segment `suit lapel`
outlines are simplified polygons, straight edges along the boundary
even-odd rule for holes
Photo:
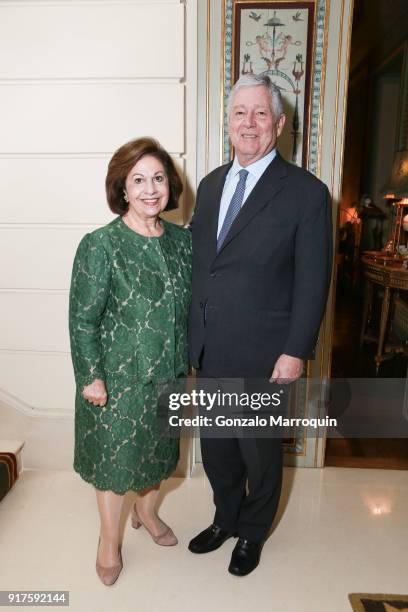
[[[245,202],[239,213],[235,219],[226,237],[218,254],[219,255],[228,244],[235,238],[257,213],[277,195],[281,191],[284,186],[287,173],[286,163],[277,151],[274,160],[270,163]],[[219,205],[217,211],[217,221],[218,219],[218,213]]]
[[[220,172],[215,176],[209,185],[205,198],[207,203],[209,216],[208,222],[209,232],[209,255],[211,259],[214,259],[217,253],[217,232],[219,212],[221,199],[226,177],[232,165],[232,161],[230,163],[220,168]]]

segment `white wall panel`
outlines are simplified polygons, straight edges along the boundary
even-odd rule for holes
[[[96,228],[55,228],[51,227],[34,230],[27,228],[0,228],[1,259],[2,263],[0,270],[0,287],[4,288],[45,289],[69,289],[73,261],[76,249],[81,239],[87,232]]]
[[[0,223],[62,223],[106,224],[114,218],[106,203],[105,188],[105,179],[110,155],[100,159],[84,158],[0,158]],[[185,171],[183,158],[174,159],[182,177]]]
[[[69,352],[68,313],[68,293],[52,293],[42,292],[36,293],[0,292],[0,349],[16,350],[49,351],[64,351]]]
[[[35,78],[162,77],[182,78],[184,70],[183,46],[184,8],[182,4],[165,4],[146,2],[142,4],[85,4],[67,3],[31,6],[15,4],[0,5],[0,37],[2,46],[9,51],[0,54],[0,79]]]
[[[21,401],[34,408],[53,410],[73,410],[75,395],[75,384],[70,355],[22,353],[12,353],[0,352],[0,388],[17,398]]]
[[[0,153],[79,153],[83,152],[106,153],[116,150],[121,144],[135,137],[146,135],[157,137],[169,152],[180,153],[184,151],[184,88],[182,84],[171,83],[117,84],[98,83],[58,84],[19,84],[0,85]]]
[[[0,223],[105,223],[110,221],[114,216],[110,211],[106,202],[105,189],[105,179],[109,157],[103,159],[79,158],[60,159],[56,158],[10,158],[0,158],[0,197],[2,203],[0,207]]]

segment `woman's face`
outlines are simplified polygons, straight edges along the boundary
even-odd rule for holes
[[[144,220],[156,217],[163,211],[167,204],[169,199],[169,183],[163,165],[159,160],[152,156],[146,155],[135,164],[126,177],[124,192],[128,199],[129,205],[129,210]]]

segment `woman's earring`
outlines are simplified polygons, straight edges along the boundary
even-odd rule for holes
[[[123,191],[123,196],[125,201],[127,202],[129,201],[128,198],[127,194],[124,192]]]

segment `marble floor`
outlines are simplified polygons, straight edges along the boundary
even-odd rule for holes
[[[246,578],[232,577],[226,570],[234,541],[227,541],[218,551],[202,556],[191,554],[187,549],[188,539],[211,522],[213,509],[210,489],[201,469],[197,468],[191,479],[171,479],[164,485],[160,511],[164,520],[171,524],[179,539],[179,546],[166,548],[155,545],[145,530],[132,530],[128,515],[132,501],[132,493],[125,497],[123,554],[124,568],[115,586],[106,587],[99,582],[94,569],[98,532],[97,508],[93,489],[72,472],[25,470],[15,487],[0,503],[0,590],[69,590],[71,612],[123,612],[177,612],[218,610],[226,612],[351,612],[347,597],[350,592],[408,593],[407,551],[408,547],[408,474],[404,471],[329,468],[319,469],[285,469],[283,496],[274,531],[264,548],[260,566]]]

